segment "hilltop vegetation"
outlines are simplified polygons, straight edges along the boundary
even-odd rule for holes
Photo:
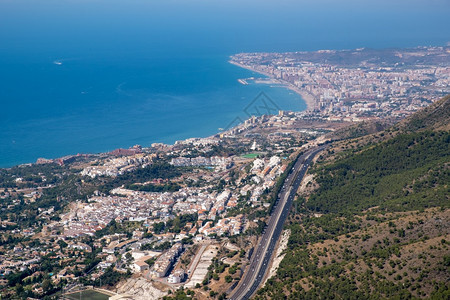
[[[450,166],[449,97],[445,97],[428,108],[384,131],[375,131],[367,135],[338,142],[319,158],[318,163],[309,171],[315,176],[309,190],[299,197],[287,225],[291,232],[286,253],[275,278],[269,279],[266,285],[256,295],[255,299],[374,299],[387,298],[398,299],[419,298],[446,299],[450,297],[449,252],[450,230],[448,223],[450,216]]]
[[[326,213],[358,212],[376,206],[381,210],[392,211],[399,211],[449,205],[447,184],[450,180],[449,160],[450,154],[450,132],[427,132],[403,134],[380,144],[366,149],[357,154],[341,159],[334,163],[316,169],[316,180],[320,187],[309,199],[306,204],[307,208],[317,212]]]

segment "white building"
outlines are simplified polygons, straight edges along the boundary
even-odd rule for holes
[[[172,274],[169,275],[168,279],[167,279],[169,283],[173,283],[174,284],[179,283],[183,281],[185,277],[185,273],[184,270],[180,269],[178,270],[177,270]]]
[[[149,269],[149,265],[146,262],[142,261],[137,261],[135,262],[134,262],[132,267],[135,272],[142,272]]]

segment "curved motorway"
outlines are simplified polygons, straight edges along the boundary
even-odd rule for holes
[[[249,267],[237,287],[228,298],[232,300],[245,300],[250,298],[256,291],[260,285],[265,275],[275,248],[276,243],[280,236],[283,226],[288,214],[298,188],[307,170],[310,163],[317,153],[323,150],[326,146],[320,146],[309,151],[298,157],[296,162],[285,181],[283,186],[277,198],[277,202],[272,214],[260,240],[260,242],[252,256]]]

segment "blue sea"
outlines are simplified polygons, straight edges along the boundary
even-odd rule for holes
[[[280,109],[301,111],[307,108],[300,96],[283,87],[258,84],[241,85],[236,79],[258,75],[228,63],[229,56],[238,52],[299,51],[326,49],[409,47],[421,45],[443,45],[450,41],[450,3],[442,0],[420,1],[342,1],[320,0],[316,1],[154,0],[0,0],[0,168],[33,161],[40,157],[53,158],[71,154],[104,152],[137,144],[147,146],[155,142],[172,143],[177,140],[193,137],[204,137],[215,133],[237,118],[245,118],[244,108],[263,91]]]

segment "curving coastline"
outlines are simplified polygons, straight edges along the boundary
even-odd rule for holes
[[[308,92],[304,90],[300,89],[291,83],[274,77],[272,74],[251,68],[250,66],[244,65],[231,60],[229,60],[229,63],[234,65],[248,70],[254,72],[267,76],[278,81],[284,85],[287,88],[300,95],[301,97],[305,102],[307,107],[306,111],[313,111],[316,107],[316,101],[313,95],[312,95]]]

